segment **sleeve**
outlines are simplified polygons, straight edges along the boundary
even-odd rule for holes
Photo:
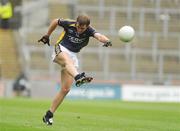
[[[97,33],[95,29],[90,26],[89,29],[89,35],[90,37],[94,37],[94,34]]]
[[[63,27],[65,30],[67,28],[69,24],[67,20],[61,19],[58,20],[58,25]]]

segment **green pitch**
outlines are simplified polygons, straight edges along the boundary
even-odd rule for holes
[[[0,99],[0,131],[180,131],[180,103],[145,103],[113,101],[90,101],[66,100],[58,110],[55,115],[54,120],[53,126],[46,126],[42,121],[42,117],[49,106],[51,101],[47,100],[20,99],[19,99]]]

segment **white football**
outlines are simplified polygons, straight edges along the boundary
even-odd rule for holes
[[[121,27],[118,32],[119,37],[121,41],[125,42],[129,42],[134,38],[135,32],[133,27],[129,26],[126,25],[126,26]]]

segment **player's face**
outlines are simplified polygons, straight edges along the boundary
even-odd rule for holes
[[[76,26],[78,34],[82,34],[88,27],[89,26],[83,25],[79,25],[77,22]]]

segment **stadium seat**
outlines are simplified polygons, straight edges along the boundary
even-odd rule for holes
[[[34,70],[48,70],[49,68],[49,62],[44,53],[45,52],[31,52],[31,58],[29,64],[30,62],[30,68]]]
[[[105,1],[104,5],[105,3],[105,6],[118,6],[116,7],[121,6],[122,7],[123,6],[127,6],[127,3],[129,3],[125,0],[110,0],[112,1],[108,0],[103,0]]]
[[[79,6],[80,5],[85,5],[96,6],[98,4],[99,0],[93,0],[89,1],[85,0],[77,0]]]
[[[66,4],[62,4],[58,2],[50,2],[49,5],[49,19],[52,20],[56,18],[66,18],[64,19],[71,18],[72,17],[70,12],[70,8],[71,9],[73,8],[68,6],[70,5]]]
[[[163,70],[165,74],[174,75],[172,74],[176,75],[179,75],[180,73],[180,58],[177,56],[164,56],[164,67],[163,65],[164,70]]]
[[[162,0],[160,4],[160,7],[164,9],[179,9],[180,5],[180,1],[178,0]]]
[[[157,44],[158,42],[158,47],[157,45],[159,51],[160,50],[167,50],[165,51],[171,50],[175,50],[173,51],[178,50],[180,50],[180,45],[178,36],[170,36],[162,37],[164,36],[159,36],[158,39]]]
[[[169,14],[169,21],[168,21],[169,23],[168,27],[169,25],[168,31],[171,32],[176,32],[176,33],[180,32],[180,23],[179,25],[180,17],[180,13],[176,13],[178,14]]]
[[[109,12],[104,12],[104,17],[100,17],[99,11],[87,11],[89,12],[85,12],[90,16],[91,20],[91,26],[97,29],[98,30],[107,30],[105,31],[109,30],[110,27],[109,22],[110,17],[108,16],[110,15]]]
[[[121,29],[119,28],[125,25],[130,25],[137,31],[139,31],[139,27],[141,27],[139,25],[140,21],[139,23],[140,18],[139,20],[140,14],[138,13],[132,13],[131,17],[128,19],[128,15],[127,12],[123,12],[120,11],[116,12],[116,16],[115,29],[117,30]]]
[[[163,22],[157,18],[156,19],[156,14],[154,13],[145,13],[145,16],[144,21],[145,19],[144,26],[144,30],[148,32],[163,32]]]
[[[137,53],[136,58],[136,67],[137,73],[157,73],[158,71],[158,63],[153,60],[151,55],[144,55],[146,54],[142,55],[138,55]]]
[[[109,68],[109,72],[122,72],[120,73],[126,72],[130,72],[131,68],[131,66],[130,61],[127,60],[125,55],[123,54],[111,54],[109,57],[109,63],[108,61]]]
[[[102,70],[102,66],[103,66],[99,57],[98,54],[94,54],[84,53],[82,55],[82,59],[80,61],[80,68],[84,71],[89,71],[87,72],[96,71],[101,71]]]
[[[6,78],[11,79],[15,77],[19,74],[20,70],[20,62],[18,58],[18,47],[17,49],[14,37],[13,32],[12,30],[2,30],[0,29],[0,58],[1,68],[2,74],[1,74],[3,78]]]
[[[156,7],[155,3],[156,5],[156,1],[152,0],[131,0],[133,1],[133,5],[132,3],[133,7],[140,8],[144,7],[145,8],[155,8]]]
[[[153,48],[153,36],[136,36],[133,41],[133,47],[137,49],[140,49],[145,50],[143,49],[152,50]]]

